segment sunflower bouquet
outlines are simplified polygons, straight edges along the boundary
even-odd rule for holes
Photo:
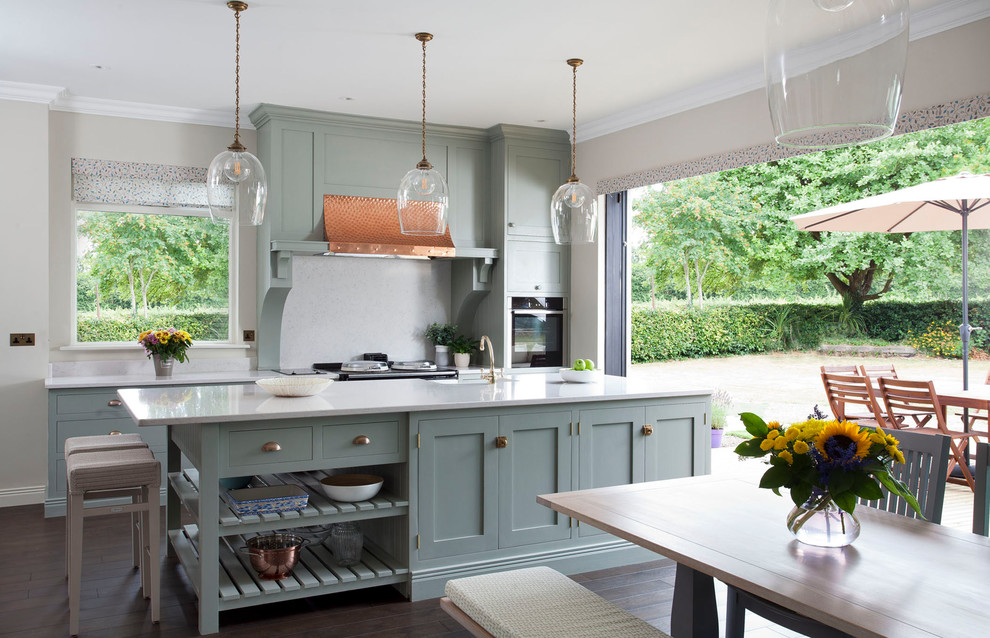
[[[780,488],[787,488],[796,507],[807,511],[809,515],[833,505],[852,515],[858,499],[873,500],[884,498],[881,486],[904,500],[921,516],[919,504],[906,485],[891,474],[892,463],[904,463],[904,457],[894,436],[877,429],[859,426],[849,421],[828,421],[814,418],[785,427],[776,421],[766,422],[754,413],[742,413],[741,418],[752,438],[738,445],[734,452],[745,457],[761,457],[769,455],[769,468],[761,478],[760,487],[770,489],[780,496]],[[797,520],[798,529],[804,521]]]
[[[186,351],[193,343],[188,332],[171,328],[160,330],[151,330],[140,333],[138,341],[145,349],[147,357],[150,358],[154,355],[158,355],[161,360],[166,361],[172,358],[181,363],[187,361]]]

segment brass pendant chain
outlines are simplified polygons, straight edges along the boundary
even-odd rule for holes
[[[427,162],[426,157],[425,141],[426,119],[426,40],[422,39],[422,46],[423,59],[422,64],[422,143],[423,163]]]
[[[572,171],[571,178],[576,179],[576,84],[577,64],[571,67],[573,71],[572,80]]]
[[[235,146],[241,146],[239,140],[239,46],[240,24],[240,10],[235,10],[235,21],[236,25],[235,32],[235,118]]]

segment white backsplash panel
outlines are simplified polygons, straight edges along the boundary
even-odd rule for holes
[[[282,324],[280,368],[303,368],[317,362],[330,362],[351,360],[366,352],[385,352],[392,360],[434,359],[433,346],[425,340],[424,331],[431,322],[450,322],[450,299],[451,267],[447,260],[417,260],[331,256],[302,257],[296,256],[292,265],[293,286],[285,302]]]

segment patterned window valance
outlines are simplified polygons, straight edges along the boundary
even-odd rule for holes
[[[763,163],[811,152],[803,149],[789,149],[773,143],[761,145],[678,164],[669,165],[624,176],[604,179],[595,183],[598,194],[618,192],[634,188],[673,181],[681,178],[718,172],[753,164]],[[990,95],[980,95],[905,113],[899,116],[895,134],[908,133],[986,117],[990,116]]]
[[[204,208],[208,206],[206,191],[207,168],[202,168],[73,158],[71,163],[72,177],[72,197],[75,202]]]

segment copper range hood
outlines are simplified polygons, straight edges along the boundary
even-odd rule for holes
[[[443,236],[419,236],[403,235],[399,228],[396,199],[335,195],[324,195],[324,223],[330,254],[348,254],[399,257],[455,257],[455,249],[448,227]],[[429,203],[423,203],[424,213],[428,212]]]

